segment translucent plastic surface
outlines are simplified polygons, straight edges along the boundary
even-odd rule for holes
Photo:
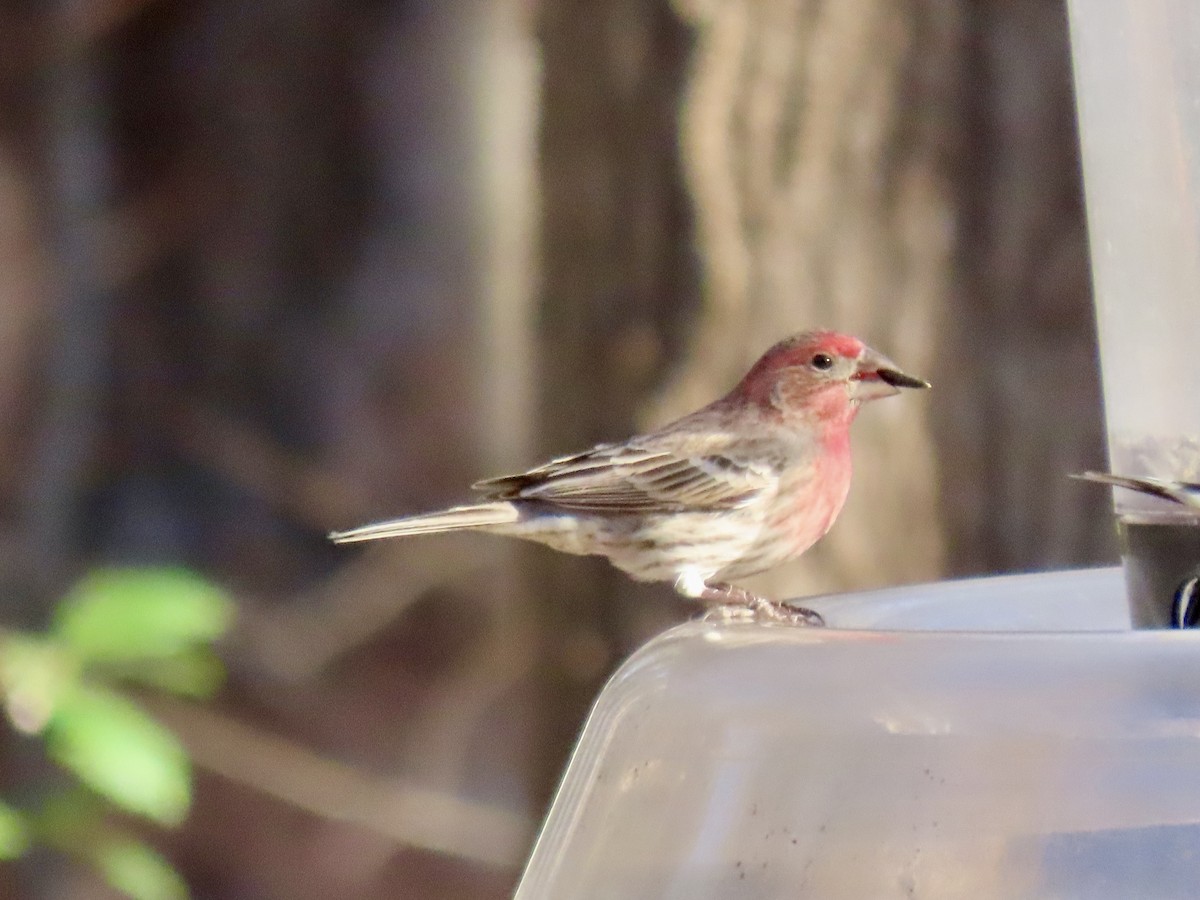
[[[619,669],[596,703],[518,891],[518,900],[612,898],[854,898],[1191,898],[1200,893],[1200,636],[1189,632],[1040,633],[889,631],[710,625],[690,622],[652,641]],[[1021,626],[1121,628],[1127,621],[1120,571],[1109,570],[946,584],[815,603],[836,626],[855,621],[920,626],[954,608],[957,626],[972,627],[972,609],[986,628],[1002,628],[1005,608]]]
[[[973,631],[1054,631],[1125,630],[1130,626],[1129,610],[1119,567],[973,579],[895,588],[805,600],[805,604],[822,613],[831,627],[842,629]]]
[[[1069,7],[1093,270],[1099,323],[1106,414],[1113,471],[1200,481],[1200,390],[1196,390],[1196,349],[1200,344],[1200,4],[1193,0],[1071,0]],[[1156,503],[1129,492],[1118,492],[1117,501],[1121,513]]]

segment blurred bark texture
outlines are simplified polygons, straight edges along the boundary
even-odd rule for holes
[[[682,347],[683,327],[696,301],[689,209],[676,148],[676,121],[688,49],[687,32],[666,4],[633,0],[556,0],[542,4],[538,26],[543,64],[540,141],[542,213],[539,237],[542,261],[539,342],[538,455],[561,453],[626,436],[634,429],[641,402]],[[527,585],[541,606],[543,684],[546,688],[539,796],[545,800],[557,779],[555,761],[565,758],[582,716],[606,674],[654,626],[638,623],[637,599],[652,596],[598,560],[566,559],[538,548],[530,549]]]
[[[1105,467],[1103,422],[1065,4],[1051,0],[1011,0],[967,4],[963,124],[968,138],[955,184],[960,223],[955,259],[954,302],[948,304],[931,348],[938,395],[930,407],[938,458],[939,520],[949,550],[945,575],[1069,567],[1115,559],[1115,540],[1110,497],[1064,478],[1064,473]]]

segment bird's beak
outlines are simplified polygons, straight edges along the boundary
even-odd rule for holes
[[[852,397],[860,402],[895,395],[903,388],[926,389],[931,386],[928,382],[905,373],[884,356],[868,348],[859,357],[854,374],[851,377]]]

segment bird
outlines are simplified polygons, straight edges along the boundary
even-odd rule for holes
[[[805,552],[829,531],[843,506],[851,483],[850,427],[863,403],[930,385],[907,373],[855,336],[828,330],[811,330],[788,337],[769,348],[724,397],[653,431],[552,459],[525,472],[477,481],[471,488],[480,495],[476,502],[329,533],[332,542],[344,544],[415,535],[469,530],[527,539],[570,554],[603,556],[637,582],[672,582],[678,594],[707,606],[706,619],[822,625],[820,614],[791,602],[774,602],[735,585],[735,581],[770,569]]]

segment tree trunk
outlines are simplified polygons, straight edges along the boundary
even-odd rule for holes
[[[947,573],[1001,572],[1089,564],[1115,558],[1115,538],[1108,492],[1067,480],[1066,473],[1104,467],[1104,437],[1065,6],[1060,0],[998,0],[974,4],[966,54],[971,61],[964,119],[969,137],[959,180],[961,234],[957,258],[958,296],[936,346],[939,392],[932,419],[939,452],[942,492],[939,515],[948,546]]]
[[[541,231],[542,285],[539,329],[539,448],[543,455],[582,449],[598,441],[624,438],[633,430],[640,403],[681,345],[681,324],[696,300],[688,203],[682,186],[676,144],[676,119],[688,43],[685,29],[666,4],[633,0],[553,0],[542,5],[539,27],[543,66],[540,145],[542,204]],[[544,780],[538,788],[545,797],[553,787],[580,720],[605,674],[645,633],[627,624],[642,614],[630,596],[648,596],[601,561],[562,557],[540,548],[530,548],[530,590],[543,600]]]

